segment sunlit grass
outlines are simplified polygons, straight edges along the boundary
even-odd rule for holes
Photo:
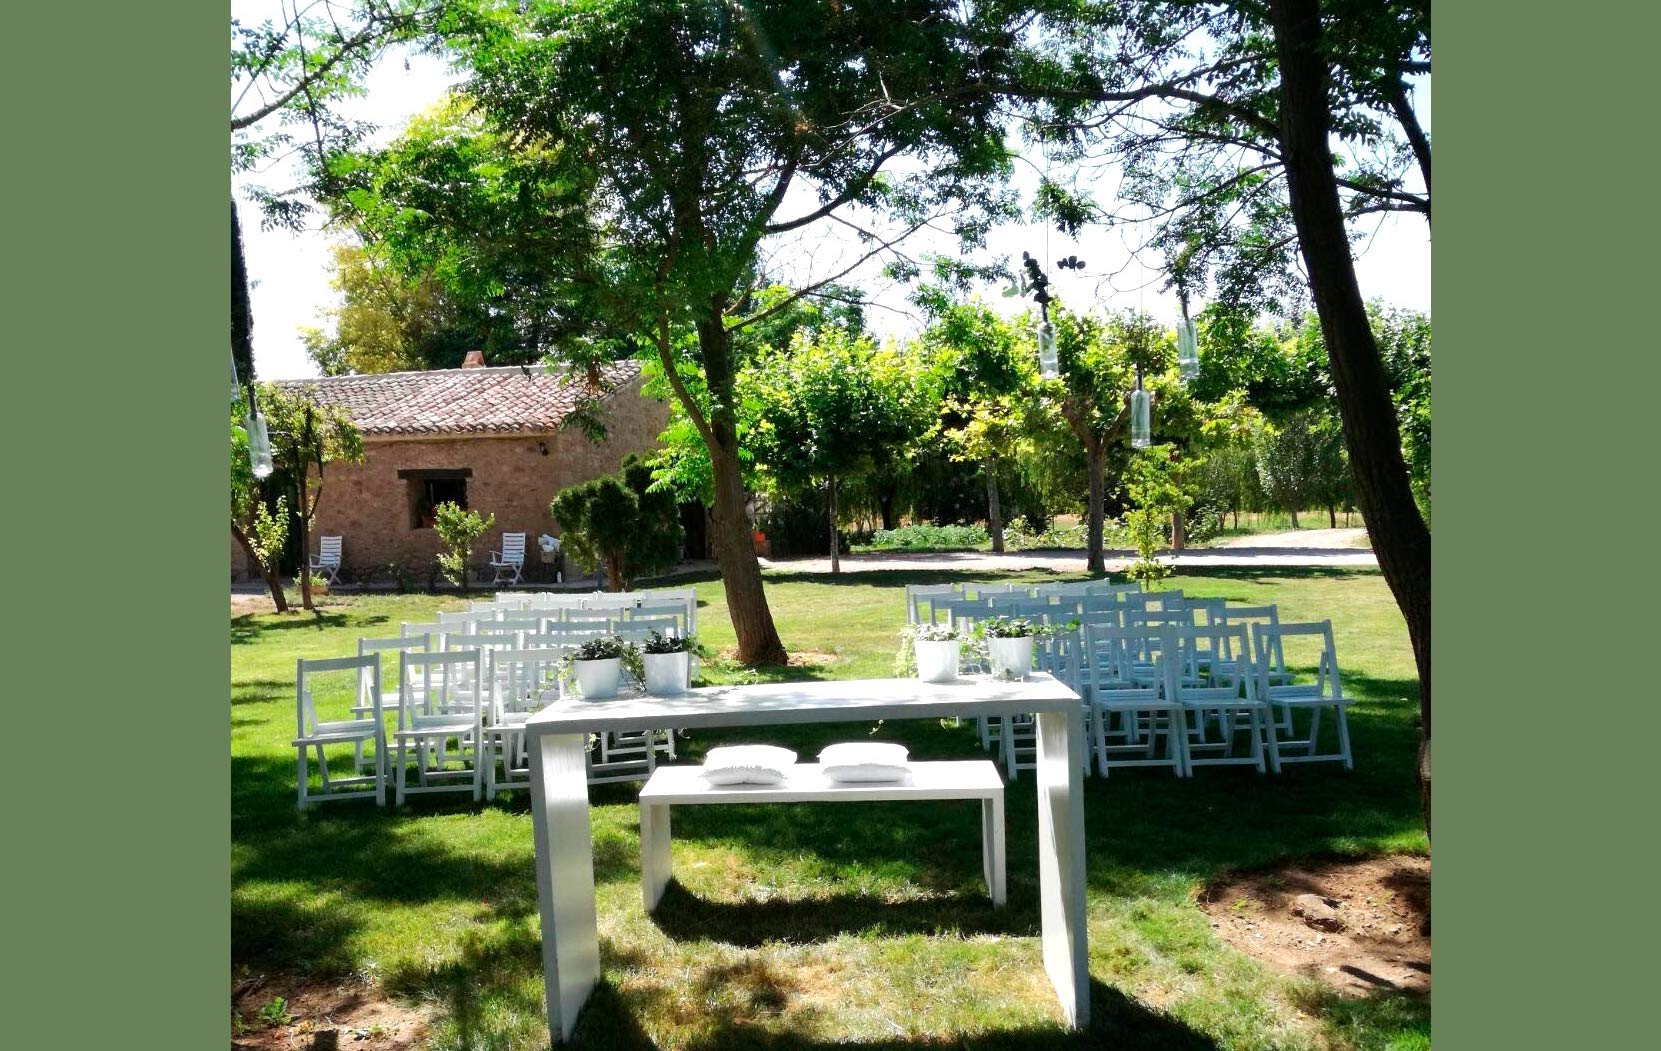
[[[1039,957],[1035,809],[1030,775],[1009,788],[1009,907],[992,910],[981,889],[977,817],[970,806],[947,803],[687,808],[676,815],[676,881],[654,917],[639,908],[637,815],[632,785],[594,790],[593,828],[605,981],[579,1025],[578,1046],[692,1048],[823,1046],[843,1041],[896,1049],[930,1041],[970,1047],[1414,1048],[1428,1046],[1428,1004],[1393,996],[1348,1001],[1276,975],[1219,942],[1194,900],[1216,873],[1311,853],[1425,849],[1412,776],[1417,688],[1403,624],[1376,573],[1279,570],[1173,577],[1190,594],[1279,603],[1283,619],[1332,617],[1349,690],[1365,700],[1353,710],[1358,770],[1302,766],[1276,779],[1241,770],[1206,770],[1189,783],[1156,771],[1124,771],[1086,785],[1093,1030],[1066,1041]],[[318,976],[362,974],[395,995],[436,1005],[435,1047],[533,1048],[545,1045],[529,808],[521,795],[485,805],[428,797],[393,815],[360,803],[331,803],[303,817],[294,811],[294,659],[352,653],[358,635],[398,634],[398,623],[464,604],[457,596],[338,596],[320,613],[232,619],[233,952],[238,962]],[[717,660],[703,666],[709,681],[786,677],[847,678],[888,675],[904,610],[903,583],[958,579],[947,572],[768,577],[769,599],[787,648],[811,656],[806,664],[756,674]],[[972,731],[910,721],[884,725],[881,734],[929,757],[980,756]],[[735,645],[718,580],[698,581],[700,633],[716,651]],[[828,741],[866,735],[873,727],[848,724],[783,728],[764,737],[810,755]],[[681,741],[686,759],[738,733],[704,731]]]

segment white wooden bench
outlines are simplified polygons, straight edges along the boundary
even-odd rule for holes
[[[747,784],[718,786],[707,783],[699,766],[659,766],[640,792],[640,813],[643,902],[648,913],[660,902],[671,874],[670,806],[675,805],[978,799],[982,804],[983,874],[994,905],[1002,906],[1006,902],[1005,861],[1004,784],[994,763],[988,760],[911,762],[911,772],[904,780],[892,782],[832,782],[825,778],[817,764],[797,764],[788,771],[785,781],[772,785]]]

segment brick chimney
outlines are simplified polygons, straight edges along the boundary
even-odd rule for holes
[[[461,366],[462,369],[482,368],[486,367],[484,355],[482,350],[468,351]]]

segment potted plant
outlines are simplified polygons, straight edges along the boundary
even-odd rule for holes
[[[640,652],[635,646],[620,637],[613,635],[586,640],[567,658],[570,672],[582,696],[589,700],[613,697],[617,694],[623,668],[627,664],[632,675],[639,681]]]
[[[1035,639],[1041,629],[1028,619],[993,617],[984,622],[982,629],[994,674],[1000,678],[1024,679],[1032,668]]]
[[[691,656],[702,651],[695,636],[664,635],[654,630],[642,644],[642,662],[644,689],[653,695],[674,695],[683,693],[690,688]]]
[[[933,683],[949,683],[958,679],[960,656],[963,639],[959,632],[948,625],[918,624],[908,628],[915,657],[916,674],[920,680]]]

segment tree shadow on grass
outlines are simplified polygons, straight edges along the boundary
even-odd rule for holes
[[[722,1019],[714,1029],[695,1038],[688,1046],[695,1051],[917,1051],[950,1047],[967,1051],[1079,1051],[1107,1047],[1119,1051],[1217,1051],[1217,1042],[1176,1019],[1092,978],[1090,985],[1091,1021],[1085,1029],[1069,1032],[1059,1023],[949,1034],[862,1040],[812,1037],[793,1028],[759,1024],[739,1019]],[[570,1047],[585,1051],[654,1051],[658,1047],[639,1024],[636,999],[604,982],[595,989],[577,1022]],[[788,976],[774,973],[755,974],[755,967],[725,978],[757,987],[748,991],[750,999],[765,1004],[788,996]],[[770,992],[763,986],[770,980],[776,987]],[[704,980],[722,980],[713,973]]]
[[[897,903],[874,895],[857,894],[803,899],[774,898],[766,901],[717,902],[695,896],[672,878],[653,917],[661,930],[678,941],[708,941],[754,949],[770,943],[805,944],[827,941],[844,934],[867,936],[921,934],[957,937],[989,934],[1028,937],[1038,934],[1036,895],[1022,906],[995,908],[985,894],[948,894]]]
[[[295,610],[288,614],[245,614],[230,618],[231,641],[233,645],[253,642],[270,633],[307,629],[320,630],[345,627],[350,622],[365,627],[388,622],[388,616],[375,614],[349,616],[342,612],[332,612]]]

